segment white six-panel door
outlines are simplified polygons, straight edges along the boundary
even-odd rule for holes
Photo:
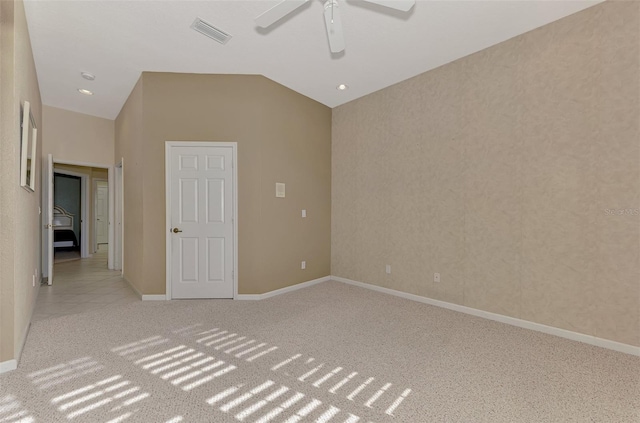
[[[179,143],[170,143],[167,148],[168,160],[168,215],[170,243],[170,298],[176,299],[195,298],[234,298],[234,273],[234,195],[233,146],[192,145],[188,146],[174,145]]]

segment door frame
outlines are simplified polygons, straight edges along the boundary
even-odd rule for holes
[[[107,183],[108,191],[109,191],[108,183],[108,179],[100,178],[93,178],[93,210],[92,208],[93,214],[92,218],[93,222],[93,244],[92,246],[94,254],[98,250],[97,229],[98,224],[97,223],[97,197],[98,183],[103,182]],[[109,219],[108,213],[109,207],[108,204],[107,211],[107,218]],[[110,222],[108,222],[108,230],[110,225]]]
[[[43,180],[42,189],[43,199],[42,203],[44,212],[41,214],[44,221],[44,231],[41,237],[42,249],[41,261],[42,273],[41,279],[47,278],[47,284],[52,285],[54,270],[54,248],[53,244],[54,240],[53,221],[54,193],[54,167],[52,154],[47,154],[47,163],[42,165],[47,169],[43,172]]]
[[[124,256],[123,252],[124,242],[124,215],[123,211],[124,201],[124,159],[121,159],[114,167],[114,177],[115,183],[113,188],[114,192],[114,223],[114,262],[113,260],[114,270],[120,270],[122,276],[124,273]]]
[[[172,271],[171,248],[171,205],[170,198],[171,176],[171,147],[231,147],[232,151],[232,168],[233,182],[232,186],[233,228],[234,245],[233,250],[233,300],[237,299],[238,293],[238,216],[237,153],[237,142],[193,141],[165,141],[165,217],[166,225],[165,230],[166,258],[166,290],[165,297],[168,301],[172,299],[171,280]]]
[[[106,169],[108,173],[109,193],[109,237],[108,260],[108,269],[113,269],[113,259],[114,253],[113,242],[115,233],[114,229],[114,225],[112,225],[114,214],[113,202],[114,198],[113,184],[114,174],[114,166],[109,166],[104,164],[64,160],[59,159],[54,156],[52,158],[54,169],[56,164],[72,165],[84,167],[92,167]],[[43,234],[42,241],[42,266],[43,277],[49,277],[49,275],[44,275],[45,269],[48,269],[48,253],[49,243],[53,243],[53,240]],[[44,232],[46,233],[47,229],[46,226],[48,222],[47,215],[48,208],[46,200],[46,196],[49,192],[43,188],[43,208],[42,219],[45,226]],[[43,178],[48,185],[47,176],[47,172],[42,172]],[[42,166],[48,166],[44,162]],[[48,284],[51,284],[51,279]]]

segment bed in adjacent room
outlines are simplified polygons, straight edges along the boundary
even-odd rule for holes
[[[65,247],[70,247],[74,248],[79,246],[79,244],[75,233],[73,229],[74,221],[74,216],[66,211],[65,209],[59,206],[55,206],[54,209],[53,223],[54,235],[54,248]]]

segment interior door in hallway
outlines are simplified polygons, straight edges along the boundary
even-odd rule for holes
[[[169,145],[167,153],[169,157],[168,168],[168,218],[171,249],[170,258],[170,298],[234,298],[234,284],[234,197],[233,146],[185,146]]]
[[[97,181],[95,194],[96,198],[95,202],[96,224],[95,228],[96,234],[96,244],[108,244],[108,229],[109,225],[108,216],[108,198],[109,194],[108,189],[108,183],[105,181]]]

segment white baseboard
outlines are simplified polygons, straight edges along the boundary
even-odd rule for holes
[[[127,283],[138,296],[138,297],[142,298],[142,294],[140,292],[128,279],[123,276],[122,275],[123,280]]]
[[[261,300],[286,293],[301,289],[306,288],[310,286],[324,282],[328,281],[332,278],[328,276],[308,281],[294,285],[272,291],[261,294],[239,294],[236,296],[236,300]]]
[[[28,336],[31,326],[31,321],[33,316],[33,312],[35,308],[35,302],[29,319],[29,321],[23,335],[18,352],[16,358],[17,363],[19,363]]]
[[[15,359],[8,360],[0,363],[0,374],[17,369],[17,367],[29,333],[38,295],[40,287],[40,283],[36,287],[36,292],[33,297],[29,318],[21,340],[19,345],[20,345]]]
[[[13,359],[12,360],[8,360],[3,362],[0,362],[0,374],[17,369],[17,360]]]
[[[426,297],[395,290],[331,275],[330,279],[336,281],[387,294],[467,314],[515,326],[564,338],[624,353],[636,356],[640,356],[640,347],[626,344],[576,332],[549,326],[533,322],[485,311],[443,301],[436,300]]]
[[[141,295],[141,300],[144,301],[165,301],[166,299],[166,295],[162,294],[158,294],[160,295]]]
[[[127,279],[123,277],[124,281],[128,283],[128,284],[141,299],[143,301],[162,301],[166,300],[166,296],[165,294],[155,295],[149,295],[141,294],[139,290]]]

